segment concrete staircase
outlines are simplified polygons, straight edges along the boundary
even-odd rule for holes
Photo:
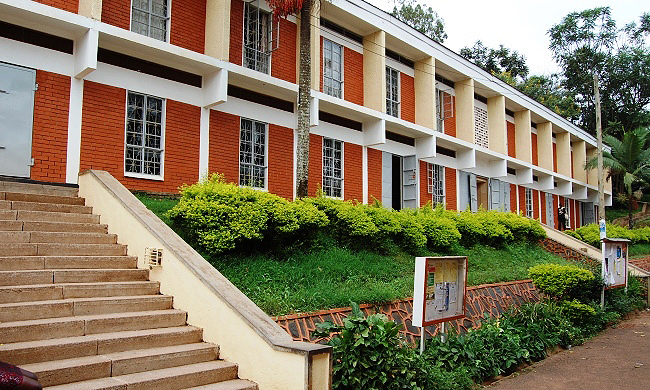
[[[0,186],[0,359],[36,373],[44,387],[51,389],[178,389],[251,390],[259,388],[254,382],[238,379],[238,368],[236,364],[219,360],[219,346],[202,341],[202,329],[187,325],[185,311],[173,309],[173,297],[160,294],[159,283],[148,280],[150,271],[136,268],[137,261],[108,229],[77,194],[76,188],[1,181]]]

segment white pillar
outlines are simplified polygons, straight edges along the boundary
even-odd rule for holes
[[[68,124],[67,157],[66,155],[66,183],[78,184],[78,176],[80,169],[80,161],[82,122],[83,91],[84,85],[84,81],[71,76]]]

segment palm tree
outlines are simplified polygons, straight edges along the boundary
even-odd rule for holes
[[[627,193],[626,196],[628,205],[629,227],[632,228],[632,214],[634,202],[633,191],[633,185],[647,186],[650,185],[650,128],[639,128],[633,131],[625,132],[622,141],[610,135],[604,136],[604,142],[611,146],[611,152],[603,151],[603,166],[610,169],[610,175],[617,174],[621,176]],[[597,168],[597,158],[595,157],[587,161],[585,165],[586,170]]]
[[[291,14],[295,14],[300,13],[300,48],[299,75],[298,116],[296,158],[296,194],[299,199],[308,196],[309,139],[310,111],[311,65],[311,20],[312,6],[316,0],[269,0],[269,4],[275,17],[285,17]]]

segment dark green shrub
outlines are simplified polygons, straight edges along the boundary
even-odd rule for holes
[[[642,309],[645,305],[644,295],[645,295],[644,287],[638,277],[630,275],[628,277],[628,287],[626,292],[624,288],[621,288],[607,290],[605,296],[605,305],[607,310],[623,315],[636,310]]]
[[[568,265],[546,264],[542,264],[529,268],[529,276],[538,290],[553,299],[558,300],[572,297],[572,295],[582,290],[589,288],[594,280],[594,276],[591,271],[575,266]]]

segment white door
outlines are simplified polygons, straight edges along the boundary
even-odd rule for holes
[[[548,193],[546,193],[546,214],[547,226],[552,227],[554,227],[554,214],[555,216],[554,209],[553,198],[552,194]]]
[[[415,156],[404,156],[402,159],[402,186],[403,184],[402,193],[402,208],[412,208],[410,209],[418,208],[417,199],[417,161]]]
[[[7,64],[0,63],[0,175],[23,177],[30,177],[34,100],[35,70],[20,67]]]
[[[392,154],[388,152],[382,152],[382,203],[383,207],[388,208],[392,208],[392,171],[393,167],[392,160]]]

